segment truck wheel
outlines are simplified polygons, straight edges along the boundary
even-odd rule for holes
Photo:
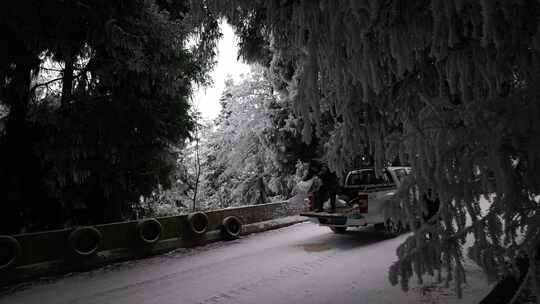
[[[393,219],[387,219],[385,223],[384,224],[384,233],[389,237],[393,237],[397,236],[402,233],[403,228],[401,222],[397,222],[392,220]]]
[[[329,227],[334,233],[338,234],[342,234],[346,233],[347,229],[347,227]]]

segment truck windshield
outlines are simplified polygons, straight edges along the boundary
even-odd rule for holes
[[[350,186],[369,185],[392,184],[392,180],[387,171],[377,177],[375,174],[374,170],[363,170],[361,171],[353,172],[349,174],[347,178],[346,185]]]

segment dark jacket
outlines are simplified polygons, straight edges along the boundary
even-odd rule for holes
[[[319,177],[321,180],[322,184],[320,188],[320,191],[326,192],[326,191],[334,193],[338,191],[339,185],[338,179],[335,173],[331,172],[328,169],[325,173],[321,173],[320,172]]]

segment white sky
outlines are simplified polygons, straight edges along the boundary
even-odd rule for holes
[[[219,101],[225,86],[224,84],[228,74],[236,81],[240,80],[242,75],[250,72],[250,66],[242,62],[237,60],[238,55],[237,38],[231,26],[224,21],[220,24],[223,35],[218,44],[217,64],[211,74],[213,81],[213,86],[197,88],[193,96],[194,106],[201,112],[203,119],[212,119],[217,117],[221,108]]]

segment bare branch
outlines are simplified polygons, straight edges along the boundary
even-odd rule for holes
[[[37,88],[44,86],[48,86],[53,83],[62,80],[62,77],[58,78],[56,78],[43,83],[40,83],[33,86],[30,90],[30,92],[34,92]]]

